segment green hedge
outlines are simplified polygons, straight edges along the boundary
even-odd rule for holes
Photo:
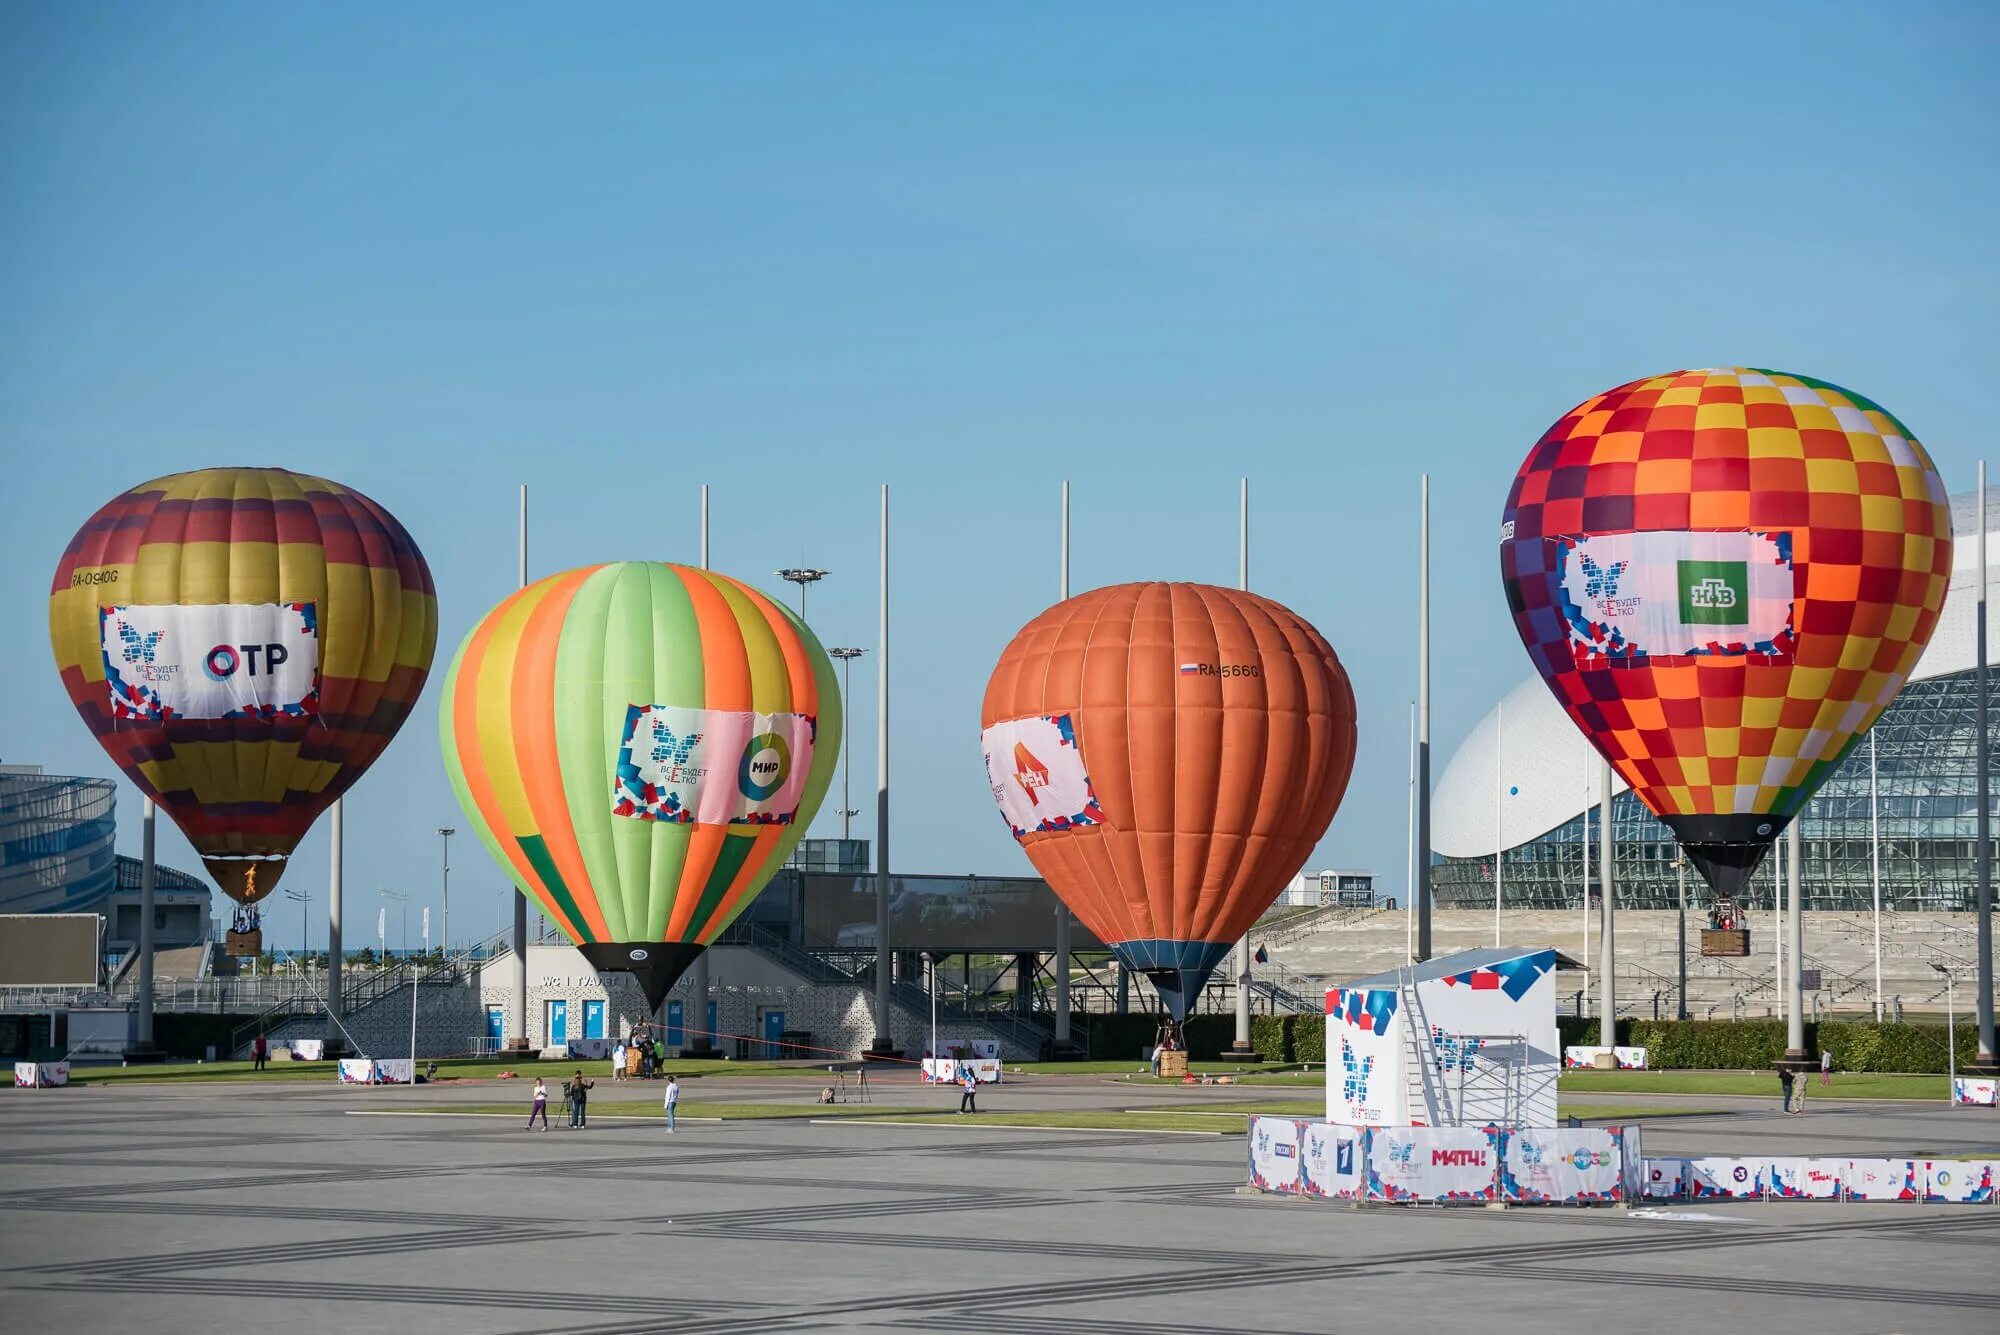
[[[1786,1046],[1786,1025],[1781,1019],[1761,1018],[1736,1021],[1656,1021],[1624,1017],[1618,1022],[1616,1045],[1647,1047],[1649,1066],[1655,1069],[1769,1069],[1782,1055]],[[1806,1050],[1817,1055],[1822,1044],[1833,1052],[1837,1070],[1854,1072],[1940,1074],[1946,1069],[1948,1043],[1943,1024],[1875,1023],[1863,1021],[1830,1021],[1806,1026]],[[1252,1035],[1267,1060],[1324,1062],[1324,1016],[1303,1014],[1255,1017]],[[1559,1042],[1564,1046],[1598,1046],[1599,1023],[1595,1017],[1557,1016]],[[1976,1051],[1976,1026],[1969,1020],[1958,1025],[1957,1047],[1962,1067]],[[1223,1035],[1217,1048],[1226,1046],[1234,1029]],[[1195,1045],[1197,1056],[1208,1050]]]

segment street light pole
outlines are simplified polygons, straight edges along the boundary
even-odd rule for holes
[[[301,905],[301,922],[302,940],[300,956],[302,969],[309,952],[310,930],[310,920],[309,909],[311,897],[310,892],[289,888],[283,892],[286,898]]]
[[[445,954],[449,954],[449,899],[448,895],[450,866],[449,857],[449,840],[455,833],[455,828],[441,827],[437,831],[441,839],[443,850],[441,876],[441,909],[440,942]]]
[[[851,735],[847,725],[851,720],[847,711],[851,701],[851,661],[867,652],[863,647],[836,647],[827,650],[829,656],[840,661],[842,666],[842,703],[843,707],[842,766],[841,836],[844,843],[850,838],[852,816],[860,813],[851,804]]]
[[[819,581],[831,572],[823,569],[799,567],[782,569],[775,572],[781,579],[795,583],[799,586],[799,616],[801,621],[805,621],[806,593],[808,586]]]

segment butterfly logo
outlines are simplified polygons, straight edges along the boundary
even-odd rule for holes
[[[1629,560],[1614,562],[1607,568],[1601,567],[1587,554],[1580,558],[1581,568],[1585,576],[1585,591],[1588,598],[1613,598],[1617,596],[1619,581],[1630,564]]]
[[[1344,1072],[1342,1100],[1349,1103],[1365,1103],[1367,1099],[1367,1086],[1375,1059],[1373,1055],[1357,1060],[1349,1041],[1342,1039],[1341,1054]]]
[[[139,632],[130,623],[120,620],[118,624],[118,636],[123,646],[122,655],[126,663],[151,665],[155,662],[157,647],[164,635],[164,631]]]
[[[694,731],[678,738],[664,720],[654,719],[653,724],[654,745],[651,751],[652,759],[665,767],[679,767],[687,764],[694,749],[703,740],[704,734]]]
[[[1407,1167],[1413,1164],[1414,1158],[1415,1142],[1411,1140],[1400,1144],[1394,1144],[1389,1147],[1388,1158],[1392,1163]]]
[[[1454,1071],[1468,1073],[1472,1070],[1475,1058],[1483,1046],[1483,1040],[1444,1034],[1438,1027],[1432,1026],[1431,1033],[1433,1048],[1433,1067],[1439,1074]]]

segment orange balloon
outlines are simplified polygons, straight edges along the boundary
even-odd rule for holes
[[[1016,634],[990,677],[982,708],[982,735],[992,795],[1032,862],[1081,921],[1127,965],[1150,976],[1177,1021],[1215,967],[1296,873],[1328,827],[1349,782],[1356,743],[1355,705],[1348,679],[1329,643],[1305,620],[1269,598],[1216,586],[1151,582],[1096,589],[1052,606]]]

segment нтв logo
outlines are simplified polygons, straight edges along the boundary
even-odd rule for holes
[[[1748,600],[1747,561],[1726,561],[1682,560],[1677,565],[1681,622],[1688,625],[1745,625]]]
[[[739,767],[739,785],[744,795],[755,801],[769,800],[782,788],[791,768],[792,760],[789,743],[778,732],[766,732],[751,738],[744,750]]]

